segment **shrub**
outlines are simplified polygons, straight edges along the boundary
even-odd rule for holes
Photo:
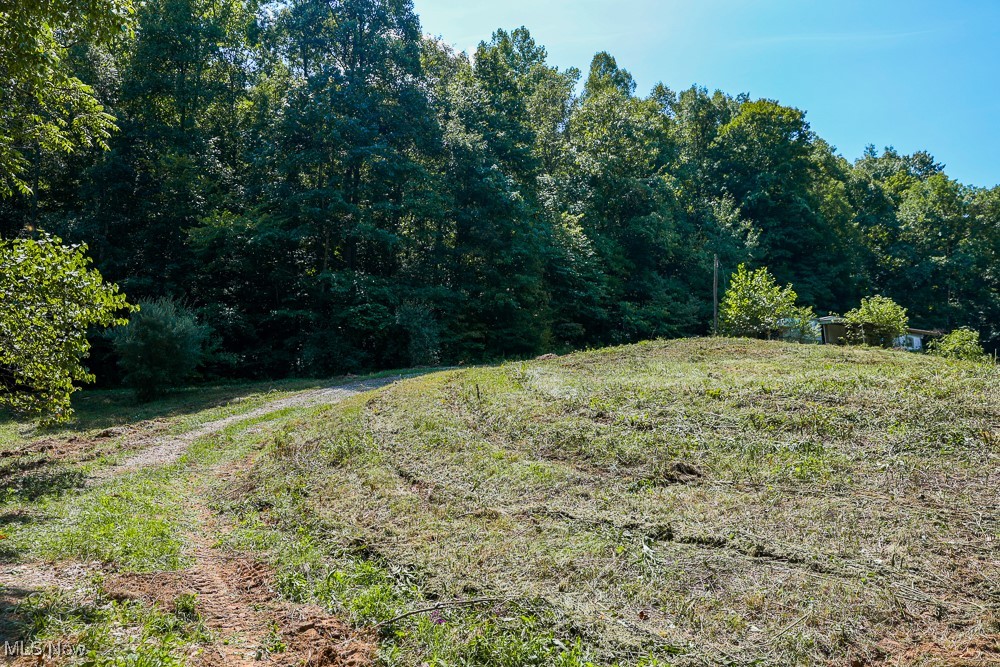
[[[856,344],[865,344],[889,348],[894,346],[896,340],[906,333],[908,326],[908,318],[906,310],[887,297],[876,295],[869,298],[864,298],[859,307],[848,312],[845,316],[847,323],[847,337],[849,342]]]
[[[802,343],[821,343],[821,334],[819,326],[816,322],[816,316],[811,306],[796,306],[788,313],[781,323],[781,336],[783,340]]]
[[[176,386],[190,380],[204,356],[206,343],[208,339],[208,327],[198,324],[193,314],[182,305],[168,298],[151,301],[140,302],[140,310],[131,319],[128,325],[114,330],[112,336],[126,385],[132,387],[141,400],[149,400],[170,387]]]
[[[407,352],[409,363],[414,366],[431,366],[440,363],[440,328],[430,308],[426,305],[414,303],[405,303],[397,309],[397,323],[403,330],[407,337]]]
[[[814,317],[811,307],[796,307],[797,294],[791,286],[780,287],[765,267],[750,272],[742,263],[733,277],[720,305],[720,332],[726,335],[733,336],[771,339],[777,336],[790,335],[793,340],[802,340],[808,337]]]
[[[979,361],[985,359],[985,354],[980,342],[979,332],[964,327],[954,331],[931,343],[929,347],[932,354],[946,358],[962,360]]]

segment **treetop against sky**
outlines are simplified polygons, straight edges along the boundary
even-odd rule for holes
[[[1000,166],[994,157],[1000,150],[1000,134],[991,130],[1000,107],[1000,3],[983,0],[964,0],[950,3],[910,0],[802,2],[798,0],[509,0],[413,0],[424,30],[470,53],[497,28],[529,27],[537,41],[548,49],[552,65],[585,69],[596,51],[607,50],[634,76],[642,93],[661,81],[677,91],[693,84],[777,100],[805,110],[814,129],[850,159],[860,156],[867,144],[892,145],[904,153],[927,149],[948,167],[949,174],[968,184],[990,187],[1000,183]]]

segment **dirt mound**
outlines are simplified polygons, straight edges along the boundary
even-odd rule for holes
[[[289,656],[299,656],[300,664],[316,667],[338,665],[346,667],[360,667],[371,664],[375,651],[376,645],[374,637],[366,637],[352,633],[349,629],[336,619],[329,616],[320,607],[304,607],[297,610],[302,615],[300,620],[285,633]]]

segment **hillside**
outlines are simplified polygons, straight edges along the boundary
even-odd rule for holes
[[[996,473],[1000,452],[1000,372],[995,368],[882,350],[705,339],[650,343],[528,362],[430,373],[374,391],[287,403],[193,433],[178,458],[100,473],[117,462],[97,460],[59,495],[9,490],[0,511],[4,565],[34,575],[34,584],[0,590],[21,607],[4,613],[11,633],[48,639],[110,637],[95,657],[98,665],[137,647],[154,664],[321,664],[450,665],[687,665],[691,664],[988,665],[1000,660],[1000,527]],[[190,416],[173,430],[180,437],[202,421]],[[241,604],[246,610],[235,624],[224,610]],[[91,433],[65,436],[87,443]],[[64,478],[81,463],[59,468]],[[217,418],[236,408],[214,407]]]

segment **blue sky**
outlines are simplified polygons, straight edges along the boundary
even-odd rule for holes
[[[906,153],[922,149],[933,153],[952,177],[971,185],[992,186],[1000,183],[1000,0],[867,0],[456,0],[413,0],[425,32],[440,36],[461,50],[471,50],[497,28],[529,27],[535,39],[548,49],[550,63],[563,68],[575,66],[585,71],[594,53],[605,49],[633,74],[643,94],[660,80],[677,91],[695,84],[732,93],[746,92],[806,110],[813,129],[853,161],[870,142],[880,148],[889,144]]]

